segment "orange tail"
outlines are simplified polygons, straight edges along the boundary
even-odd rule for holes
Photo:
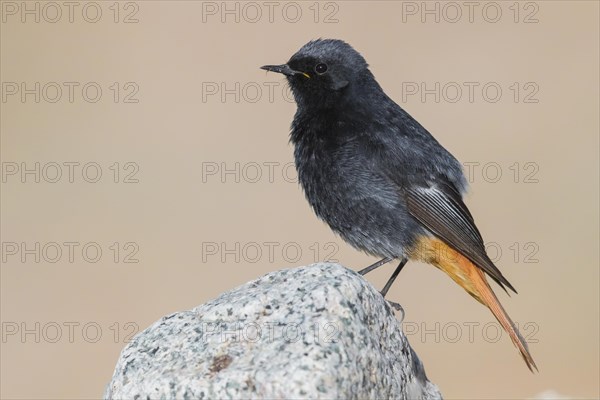
[[[538,369],[528,349],[527,344],[502,306],[486,280],[484,272],[468,259],[437,238],[423,237],[416,246],[411,257],[431,264],[448,274],[451,278],[482,304],[488,307],[519,350],[529,369],[533,372],[533,368]]]

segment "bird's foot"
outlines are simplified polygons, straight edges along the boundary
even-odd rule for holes
[[[383,299],[394,309],[394,310],[400,313],[400,322],[402,322],[403,321],[405,316],[405,312],[402,306],[398,303],[388,300]]]
[[[403,307],[398,303],[388,300],[386,300],[390,306],[396,310],[397,311],[402,311],[400,312],[404,313]]]

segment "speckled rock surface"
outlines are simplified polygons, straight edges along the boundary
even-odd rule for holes
[[[385,398],[436,399],[441,397],[437,387],[427,380],[423,367],[402,332],[393,310],[371,284],[353,271],[336,264],[321,263],[305,267],[276,271],[223,294],[219,297],[194,309],[166,316],[136,336],[121,353],[112,380],[106,389],[105,398],[116,399],[175,398],[179,399],[276,398],[380,399]]]

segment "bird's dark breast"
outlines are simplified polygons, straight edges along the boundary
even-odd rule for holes
[[[417,222],[408,214],[404,200],[399,188],[373,166],[372,152],[377,151],[376,147],[359,135],[348,134],[340,131],[340,126],[329,126],[329,131],[321,130],[317,132],[306,129],[309,125],[305,123],[303,132],[293,131],[292,135],[295,146],[295,160],[300,183],[310,204],[319,218],[325,221],[334,231],[355,248],[376,256],[397,258],[405,255],[405,251],[416,242],[416,238],[423,230]]]

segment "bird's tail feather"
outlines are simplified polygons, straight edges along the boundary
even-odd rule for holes
[[[483,271],[474,264],[467,258],[450,247],[439,239],[428,237],[423,237],[415,248],[419,251],[411,253],[411,257],[432,264],[446,273],[472,296],[485,306],[489,308],[500,324],[510,337],[513,343],[519,350],[529,369],[533,372],[533,368],[538,369],[530,353],[526,342],[502,306],[488,283]]]

